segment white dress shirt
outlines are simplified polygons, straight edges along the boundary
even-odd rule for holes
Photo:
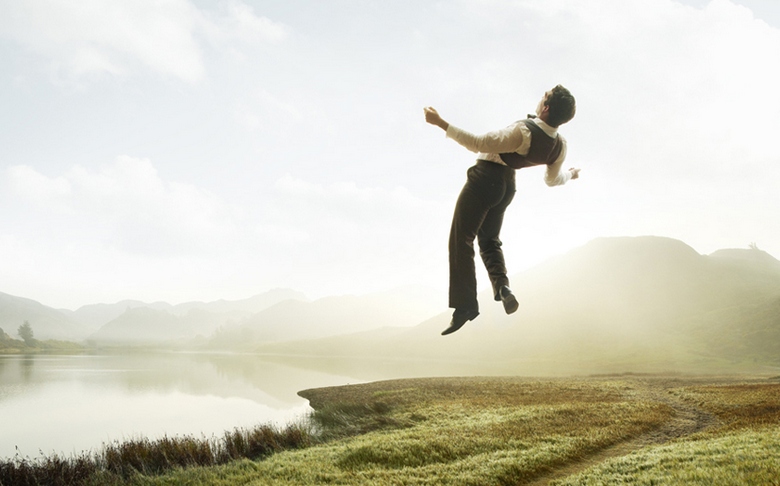
[[[532,133],[522,121],[518,121],[505,128],[489,132],[478,136],[450,124],[446,131],[446,136],[454,140],[467,149],[478,154],[478,159],[485,160],[503,165],[507,165],[501,159],[499,154],[514,152],[521,155],[527,155],[530,149]],[[551,126],[536,117],[533,121],[548,135],[552,137],[559,136],[562,145],[560,154],[553,164],[547,165],[544,180],[548,186],[563,185],[571,179],[573,172],[561,169],[566,156],[567,146],[566,140],[557,132],[557,128]]]

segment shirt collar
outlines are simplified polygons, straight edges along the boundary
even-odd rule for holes
[[[552,138],[556,136],[558,130],[557,127],[553,127],[549,125],[538,117],[533,119],[534,123],[536,123],[546,134]]]

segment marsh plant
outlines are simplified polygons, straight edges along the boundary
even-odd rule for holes
[[[70,457],[62,457],[55,454],[34,459],[17,456],[13,459],[0,462],[0,486],[72,485],[91,484],[119,484],[135,475],[152,476],[161,474],[176,468],[200,466],[215,466],[242,459],[256,460],[284,450],[297,449],[311,445],[314,439],[308,421],[304,421],[279,428],[269,425],[262,425],[248,429],[237,428],[227,432],[221,437],[165,437],[154,440],[143,438],[106,444],[97,453],[86,452]]]

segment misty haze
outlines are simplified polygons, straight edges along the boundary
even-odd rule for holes
[[[3,394],[0,410],[5,418],[6,456],[15,454],[13,443],[26,455],[42,451],[73,452],[139,434],[155,437],[165,434],[212,433],[262,420],[284,423],[310,410],[296,393],[305,388],[405,377],[488,375],[557,376],[619,373],[762,373],[776,371],[780,354],[780,261],[758,248],[726,249],[702,256],[681,241],[661,237],[600,238],[512,278],[523,310],[506,317],[489,292],[479,295],[485,310],[478,320],[446,340],[438,335],[449,319],[449,313],[426,304],[437,299],[418,288],[363,296],[334,296],[311,301],[299,292],[278,289],[246,300],[177,304],[126,301],[85,306],[73,311],[57,310],[25,298],[0,294],[2,323],[28,321],[38,342],[32,349],[49,347],[58,355],[57,342],[79,342],[78,356],[12,354],[0,359]],[[21,413],[39,409],[41,432],[30,433],[29,424],[15,419]],[[28,353],[22,340],[5,335],[4,352]],[[57,414],[46,414],[48,405],[58,401]]]
[[[774,140],[780,124],[780,4],[772,0],[672,0],[385,2],[129,0],[82,2],[0,1],[0,484],[104,485],[515,484],[777,484],[780,450],[780,157]],[[509,285],[520,306],[503,307],[477,255],[478,316],[471,300],[455,323],[447,289],[452,218],[486,201],[485,194],[455,206],[477,163],[503,178],[500,233],[479,235],[505,252]],[[569,121],[551,122],[553,92],[558,84],[570,90]],[[475,147],[510,140],[522,170],[511,170],[502,153]],[[542,133],[553,141],[543,163],[535,158]]]

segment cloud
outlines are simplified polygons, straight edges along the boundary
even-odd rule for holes
[[[401,260],[414,261],[428,250],[431,243],[435,246],[446,239],[451,217],[451,203],[425,200],[415,196],[403,187],[388,189],[380,187],[365,187],[350,181],[333,182],[326,184],[309,181],[287,175],[274,182],[274,209],[265,213],[269,220],[285,224],[292,230],[306,230],[307,238],[298,240],[299,244],[286,246],[285,251],[305,253],[312,262],[332,262],[338,267],[350,267],[370,264],[375,267],[379,261],[387,278],[399,268],[388,262]],[[431,239],[429,235],[438,233],[440,237]]]
[[[114,162],[95,171],[76,165],[60,177],[49,177],[28,166],[12,166],[7,171],[7,185],[12,199],[33,204],[38,217],[67,230],[69,235],[88,235],[106,245],[131,254],[168,255],[214,250],[234,236],[240,211],[229,206],[213,194],[189,184],[164,181],[149,160],[120,155]]]
[[[57,207],[57,203],[61,200],[67,198],[72,193],[72,187],[70,181],[63,177],[53,178],[49,178],[39,173],[30,167],[26,166],[11,166],[7,170],[8,189],[12,196],[17,196],[27,201],[39,206],[44,206]]]
[[[64,282],[74,272],[82,278],[106,279],[105,268],[112,268],[112,283],[105,288],[115,290],[121,298],[121,279],[140,287],[145,282],[165,282],[180,293],[190,285],[206,288],[218,277],[251,285],[298,287],[320,296],[325,288],[333,292],[348,291],[359,278],[365,291],[406,284],[410,274],[396,263],[399,259],[415,272],[443,264],[444,255],[430,247],[426,234],[438,232],[437,247],[445,244],[451,205],[422,200],[403,188],[365,187],[350,181],[318,183],[287,175],[277,180],[262,197],[259,204],[239,208],[194,185],[164,180],[149,159],[121,156],[97,170],[76,165],[57,177],[44,174],[30,166],[10,166],[3,175],[4,199],[13,203],[15,222],[0,232],[0,243],[19,259],[37,258],[52,282]],[[6,268],[24,274],[19,264]],[[181,283],[183,276],[193,281]]]
[[[121,75],[136,71],[139,64],[155,72],[192,83],[202,80],[206,73],[201,38],[216,42],[240,41],[244,43],[278,42],[286,37],[288,28],[265,17],[255,15],[251,8],[239,2],[230,2],[219,15],[198,9],[187,0],[120,0],[107,2],[99,0],[82,0],[75,2],[64,0],[44,0],[35,2],[3,2],[0,8],[0,36],[9,38],[49,60],[55,73],[78,79],[102,74]]]
[[[446,243],[452,209],[451,202],[430,201],[417,197],[401,186],[389,189],[378,186],[366,186],[350,181],[322,183],[304,179],[287,174],[274,182],[271,201],[262,211],[262,220],[267,224],[259,228],[263,236],[277,238],[264,244],[264,259],[273,268],[279,281],[316,295],[355,291],[359,287],[361,293],[407,284],[411,281],[427,284],[432,280],[438,282],[446,262]]]
[[[273,133],[276,141],[280,136],[287,140],[297,140],[304,130],[304,124],[316,123],[314,116],[309,111],[305,117],[303,111],[291,101],[283,99],[262,88],[257,88],[251,95],[237,103],[234,111],[234,115],[240,125],[245,129],[252,132],[266,134]]]
[[[425,215],[440,212],[445,208],[441,203],[423,200],[413,195],[403,187],[388,189],[380,187],[361,187],[353,181],[344,181],[324,184],[307,181],[287,174],[274,183],[274,188],[280,199],[285,201],[283,207],[288,211],[293,211],[317,225],[336,225],[343,229],[351,228],[355,232],[360,232],[370,239],[371,231],[383,233],[396,232],[399,225],[406,225],[409,232],[413,226],[423,227],[427,224]]]
[[[227,5],[227,15],[216,21],[221,28],[220,30],[225,36],[242,40],[243,42],[250,43],[268,42],[275,43],[279,42],[287,38],[289,34],[289,28],[281,23],[275,22],[263,16],[257,16],[252,8],[245,4],[233,1]]]

